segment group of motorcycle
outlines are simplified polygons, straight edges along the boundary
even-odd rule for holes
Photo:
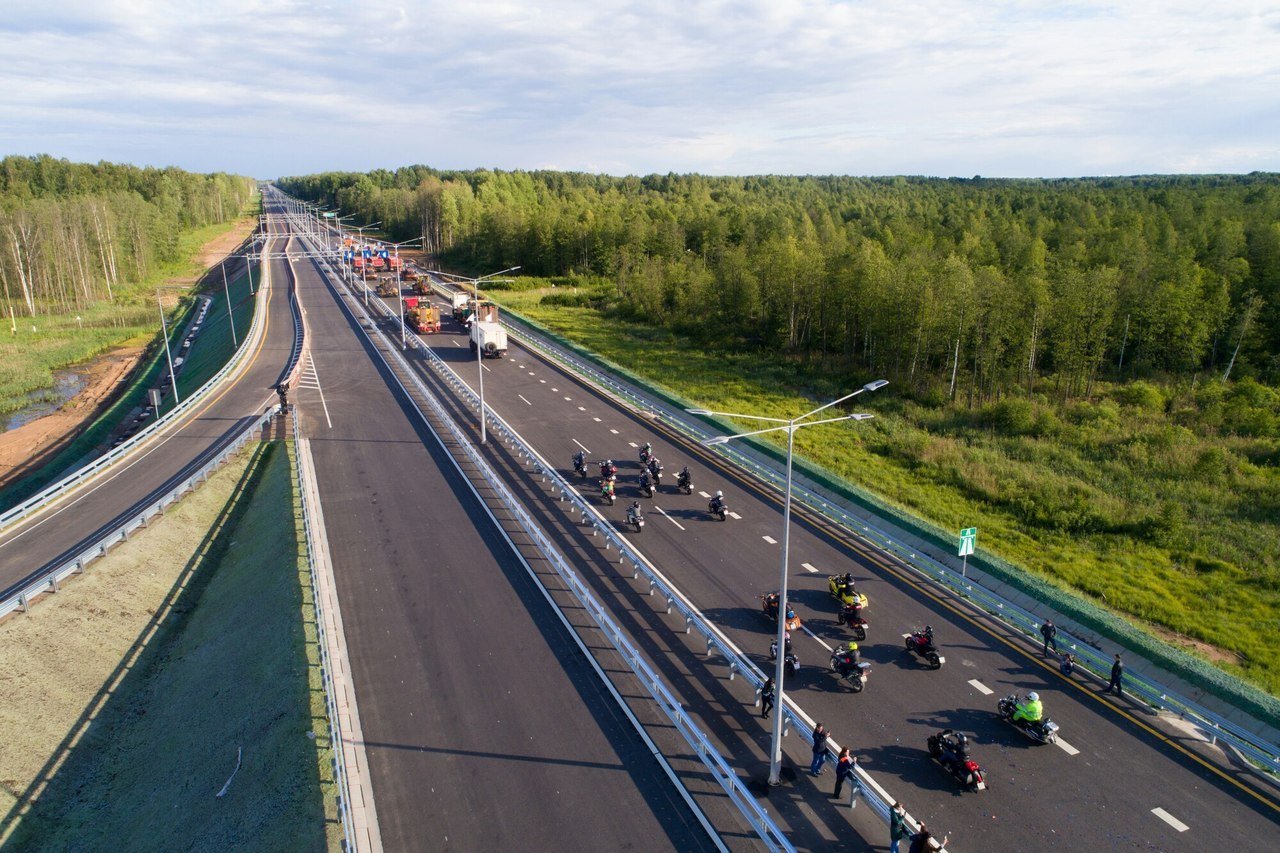
[[[664,466],[653,453],[651,444],[647,443],[640,449],[639,456],[641,470],[637,477],[638,490],[646,497],[652,498],[661,486]],[[613,507],[616,499],[617,466],[611,458],[598,462],[600,473],[600,496],[603,503]],[[639,501],[635,501],[627,508],[626,523],[638,533],[643,529],[645,521]],[[721,491],[717,491],[708,502],[708,512],[722,521],[727,517],[728,510]],[[676,490],[687,495],[692,494],[693,489],[692,474],[686,465],[677,475]],[[585,451],[577,451],[573,457],[573,468],[579,478],[584,479],[589,475]]]

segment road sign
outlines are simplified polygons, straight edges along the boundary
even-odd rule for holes
[[[975,553],[976,539],[978,531],[976,527],[963,529],[960,533],[958,556],[966,557]]]

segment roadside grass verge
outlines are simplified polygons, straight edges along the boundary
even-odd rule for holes
[[[1114,402],[1104,386],[1097,400],[1058,405],[1039,397],[1030,405],[1029,422],[1002,429],[1005,409],[969,409],[942,401],[916,401],[891,389],[856,399],[854,410],[875,413],[872,421],[811,428],[796,434],[797,454],[946,531],[977,525],[982,547],[1063,589],[1070,590],[1269,692],[1280,693],[1280,664],[1269,644],[1280,605],[1280,446],[1275,439],[1227,436],[1186,428],[1162,412]],[[712,409],[788,418],[847,392],[844,369],[829,362],[792,359],[775,353],[720,351],[699,346],[669,331],[618,318],[584,304],[591,290],[526,286],[527,290],[490,290],[497,301],[678,396]]]
[[[181,247],[193,260],[167,268],[110,303],[97,303],[83,312],[84,330],[74,317],[48,315],[19,324],[18,337],[0,345],[0,399],[24,400],[31,389],[52,385],[54,372],[124,344],[146,344],[147,351],[126,386],[113,402],[73,440],[52,456],[40,469],[0,490],[0,512],[24,501],[92,457],[129,413],[146,401],[147,388],[153,387],[167,367],[154,288],[166,278],[179,274],[196,275],[202,272],[193,259],[203,245],[233,227],[235,223],[187,231],[179,241]],[[197,301],[190,290],[168,316],[170,345],[176,358],[182,356],[188,360],[177,387],[184,399],[222,368],[233,352],[220,271],[213,269],[203,291],[213,298],[200,333],[185,357],[181,349],[182,337]],[[236,264],[237,276],[228,275],[237,340],[242,340],[252,321],[254,302],[243,264]],[[172,395],[166,396],[161,413],[174,407]],[[253,286],[256,291],[260,271],[255,269]]]
[[[69,615],[45,649],[45,661],[12,660],[4,668],[10,698],[35,691],[32,700],[3,714],[5,740],[29,751],[27,726],[46,712],[42,691],[71,709],[72,723],[45,745],[43,762],[21,779],[5,765],[5,788],[13,803],[0,825],[0,835],[9,849],[89,849],[166,850],[175,848],[338,849],[340,832],[334,805],[331,752],[324,720],[305,558],[294,514],[296,499],[289,455],[279,441],[258,445],[237,477],[227,468],[181,505],[50,601],[38,604],[29,618],[0,625],[6,658],[29,646],[17,632],[38,630]],[[113,603],[102,607],[90,584],[100,578],[115,596],[131,586],[131,572],[112,578],[102,574],[107,560],[132,558],[142,572],[174,552],[164,545],[167,527],[224,474],[234,477],[226,500],[190,517],[175,540],[188,542],[186,558],[167,593],[140,611],[151,618],[115,654],[115,666],[97,679],[72,679],[83,688],[67,697],[59,671],[79,671],[78,647],[87,647],[86,658],[102,657],[98,629],[118,620]],[[62,596],[86,595],[78,612],[67,613]]]

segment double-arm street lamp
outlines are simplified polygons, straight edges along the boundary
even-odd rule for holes
[[[707,446],[723,444],[736,439],[785,430],[788,436],[787,445],[786,480],[782,537],[782,551],[778,608],[776,669],[774,677],[776,700],[773,711],[770,766],[768,784],[773,787],[782,783],[780,778],[784,711],[784,688],[786,616],[788,590],[789,536],[792,496],[792,476],[794,441],[794,433],[802,428],[848,420],[860,421],[870,419],[873,415],[866,413],[851,414],[817,420],[808,420],[812,416],[852,398],[865,391],[875,391],[889,383],[882,379],[867,383],[860,389],[789,420],[777,418],[712,411],[704,409],[687,409],[691,414],[718,416],[775,423],[780,425],[737,434],[715,436],[702,442]]]

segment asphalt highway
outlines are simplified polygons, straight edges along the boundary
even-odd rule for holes
[[[283,378],[295,348],[295,326],[283,263],[273,260],[266,309],[266,326],[257,349],[248,355],[249,365],[239,377],[199,405],[196,412],[129,461],[114,467],[75,494],[7,529],[0,537],[0,590],[7,590],[37,572],[66,561],[179,482],[234,438],[254,417],[262,414],[276,399],[272,390]]]
[[[709,849],[708,837],[602,685],[501,534],[401,393],[393,390],[387,372],[312,264],[297,263],[299,294],[307,320],[312,360],[296,400],[302,429],[309,438],[324,512],[382,843],[387,850],[492,849],[546,850]]]
[[[1275,793],[1215,756],[1194,736],[1180,734],[1133,704],[1100,695],[1097,683],[1063,677],[1030,645],[919,580],[885,556],[795,513],[791,541],[791,599],[807,629],[794,638],[803,670],[788,686],[789,695],[812,716],[825,722],[838,740],[853,746],[865,769],[931,827],[951,832],[954,847],[1028,850],[1141,848],[1162,850],[1273,849],[1280,810]],[[649,524],[631,540],[763,669],[772,628],[759,611],[758,596],[778,588],[781,515],[779,495],[722,466],[702,448],[689,445],[513,344],[508,358],[483,362],[486,403],[567,476],[572,476],[570,456],[584,448],[592,461],[610,457],[619,465],[618,505],[599,509],[619,528],[635,490],[638,446],[650,441],[665,465],[664,485],[654,499],[641,499]],[[836,624],[826,576],[851,570],[870,600],[866,615],[872,626],[861,650],[873,667],[867,691],[855,695],[826,668],[830,647],[852,638]],[[987,771],[990,790],[963,795],[925,755],[926,736],[948,726],[970,734],[973,756]],[[1008,692],[1039,690],[1049,716],[1061,725],[1059,745],[1037,746],[995,718],[995,702]],[[421,336],[474,388],[477,366],[458,325],[446,318],[443,334]],[[934,672],[904,653],[902,633],[932,623],[947,664]],[[705,513],[706,494],[722,488],[735,517],[720,523]],[[687,463],[695,475],[693,496],[675,494],[674,474]],[[815,799],[824,795],[804,775],[794,788]],[[787,748],[799,764],[807,750],[794,741]],[[582,485],[584,494],[595,495],[595,476]],[[874,396],[859,401],[874,412]]]

